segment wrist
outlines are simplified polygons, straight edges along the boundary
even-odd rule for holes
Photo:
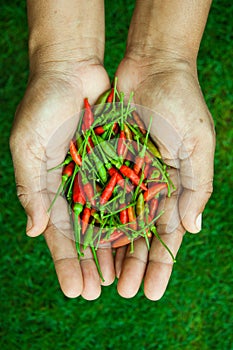
[[[30,69],[31,73],[37,72],[43,70],[68,71],[78,63],[85,61],[98,64],[103,62],[105,37],[104,32],[104,4],[103,0],[94,0],[87,2],[84,0],[69,0],[69,6],[62,0],[30,0],[28,3],[29,44],[29,49]]]
[[[29,51],[30,73],[32,75],[38,73],[50,71],[66,73],[72,74],[82,63],[88,64],[99,65],[103,65],[103,59],[104,51],[102,43],[97,40],[90,38],[88,40],[88,44],[82,46],[74,40],[70,39],[65,40],[61,42],[47,43],[37,43],[30,39],[29,42]]]

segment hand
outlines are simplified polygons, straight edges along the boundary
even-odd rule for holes
[[[47,170],[63,161],[69,145],[69,140],[73,137],[78,121],[78,113],[83,107],[83,97],[88,97],[92,105],[100,94],[109,88],[110,84],[107,73],[99,62],[85,61],[78,63],[70,72],[53,69],[42,70],[31,77],[24,98],[18,107],[12,132],[10,142],[15,172],[17,189],[19,198],[27,214],[27,235],[34,237],[43,232],[53,259],[60,284],[64,294],[70,297],[75,297],[81,294],[85,299],[94,299],[98,297],[101,291],[100,280],[94,262],[88,249],[80,263],[79,263],[74,242],[65,231],[69,231],[70,227],[66,204],[59,198],[57,204],[53,208],[51,221],[47,212],[51,199],[50,193],[55,193],[61,180],[61,169],[48,174]],[[98,256],[105,279],[105,285],[113,282],[115,275],[111,250],[105,249],[98,251]]]
[[[148,56],[137,58],[129,55],[121,63],[116,73],[118,80],[118,89],[128,93],[134,91],[134,103],[147,107],[159,114],[163,118],[154,118],[151,129],[152,134],[166,163],[171,165],[170,176],[178,188],[173,192],[171,197],[166,199],[164,208],[165,212],[157,222],[157,230],[163,240],[175,255],[179,249],[185,230],[194,233],[199,232],[201,228],[201,215],[212,191],[213,161],[215,142],[215,136],[212,118],[205,103],[199,86],[195,68],[184,60],[162,57],[154,59]],[[125,297],[133,297],[137,292],[144,276],[144,292],[148,299],[155,300],[160,299],[166,288],[172,269],[173,262],[170,255],[154,236],[149,254],[143,238],[135,242],[135,252],[131,254],[123,248],[118,249],[116,256],[116,273],[119,278],[118,287],[119,294]]]

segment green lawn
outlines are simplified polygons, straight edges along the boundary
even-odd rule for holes
[[[0,275],[1,279],[0,342],[0,350],[45,350],[49,349],[88,350],[124,349],[129,350],[157,349],[180,350],[205,350],[209,349],[228,350],[232,349],[232,308],[233,302],[232,293],[233,281],[231,236],[232,238],[232,175],[233,171],[231,146],[233,139],[232,116],[233,99],[232,26],[233,6],[231,1],[214,1],[212,7],[200,51],[198,60],[200,81],[207,103],[214,118],[217,135],[214,192],[204,214],[203,231],[198,235],[186,235],[166,294],[159,302],[152,302],[145,299],[141,290],[134,299],[126,300],[116,294],[116,284],[104,288],[101,296],[97,301],[88,302],[80,298],[72,300],[65,298],[60,291],[51,259],[43,237],[32,239],[25,236],[25,215],[16,197],[13,172],[8,143],[8,139],[15,109],[23,94],[26,85],[28,72],[27,43],[27,24],[24,1],[11,0],[11,2],[1,1],[0,7],[1,41],[0,76],[1,101],[0,144],[0,181],[1,186],[0,205],[0,244],[1,254]],[[127,31],[134,4],[132,0],[113,2],[106,0],[106,67],[111,77],[123,55]]]

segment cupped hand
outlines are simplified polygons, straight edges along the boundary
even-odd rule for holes
[[[47,211],[52,197],[56,191],[61,180],[61,169],[48,174],[47,170],[63,161],[69,145],[69,141],[74,135],[78,120],[79,113],[83,107],[83,99],[87,96],[92,105],[100,94],[108,89],[110,85],[108,76],[101,64],[83,61],[77,64],[70,73],[53,69],[42,70],[30,77],[29,83],[24,97],[17,109],[11,136],[10,143],[15,173],[18,196],[27,214],[27,225],[26,230],[28,235],[33,237],[43,233],[52,255],[60,284],[64,294],[70,297],[75,297],[81,294],[85,299],[94,299],[98,297],[101,291],[101,283],[94,262],[88,249],[80,263],[78,260],[74,242],[70,235],[70,225],[66,203],[60,197],[49,216]],[[98,252],[101,267],[105,276],[105,285],[113,282],[115,275],[112,258],[111,249]]]
[[[212,191],[214,149],[215,145],[215,133],[212,118],[205,103],[198,81],[195,67],[181,59],[166,60],[166,57],[154,60],[148,57],[137,59],[133,57],[126,57],[121,63],[116,73],[118,80],[118,88],[128,94],[133,91],[135,104],[149,108],[153,117],[151,129],[151,134],[158,146],[162,156],[166,163],[171,166],[169,173],[177,188],[172,194],[170,198],[166,198],[163,204],[165,212],[157,222],[157,231],[175,256],[181,244],[183,236],[186,230],[192,233],[198,233],[201,228],[201,215]],[[173,261],[169,253],[158,240],[155,236],[152,241],[151,248],[149,254],[143,239],[136,241],[133,255],[125,248],[118,249],[115,262],[118,279],[118,293],[124,297],[133,297],[137,292],[144,277],[144,293],[149,299],[154,300],[161,298],[167,286],[172,271]],[[148,127],[148,118],[142,113],[142,117]]]

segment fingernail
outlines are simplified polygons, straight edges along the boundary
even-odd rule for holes
[[[32,224],[32,220],[30,216],[27,216],[27,219],[26,232],[30,231],[30,229],[31,229],[33,225]]]
[[[198,230],[199,232],[201,230],[202,226],[202,213],[200,213],[196,219],[196,222],[195,223]]]

